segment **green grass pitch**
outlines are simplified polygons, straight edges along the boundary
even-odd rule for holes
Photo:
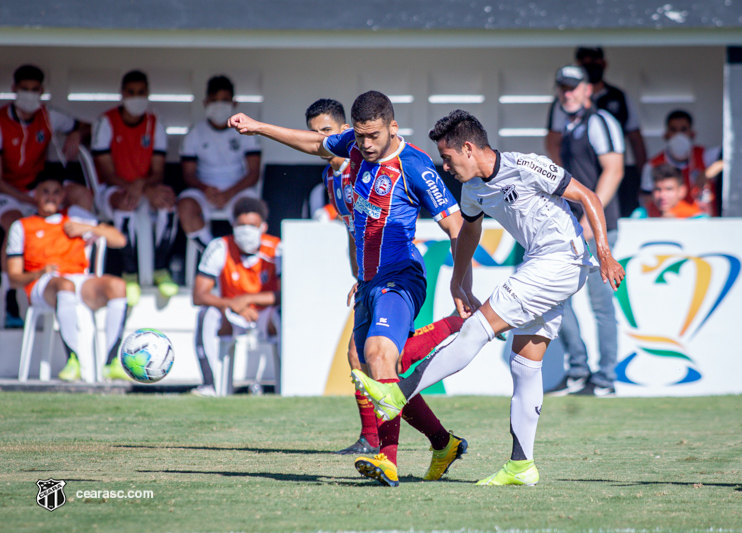
[[[326,452],[348,446],[356,437],[360,425],[352,398],[292,398],[240,396],[216,399],[179,395],[138,394],[123,396],[18,393],[5,392],[0,395],[0,532],[59,531],[133,532],[300,531],[497,531],[508,530],[677,531],[742,530],[742,397],[632,399],[546,398],[535,451],[542,481],[535,487],[477,487],[472,483],[496,471],[508,458],[511,443],[508,428],[509,399],[485,397],[429,397],[429,402],[446,427],[469,440],[469,453],[439,482],[421,482],[430,457],[427,441],[403,423],[399,457],[401,486],[391,490],[357,476],[352,457],[335,456]],[[66,504],[51,513],[36,504],[37,481],[50,478],[66,481]],[[153,499],[86,498],[75,496],[80,491],[153,491]]]

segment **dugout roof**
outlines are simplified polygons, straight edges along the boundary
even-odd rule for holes
[[[0,27],[165,30],[304,30],[310,31],[461,30],[670,29],[713,29],[742,27],[742,0],[539,0],[500,2],[489,0],[369,0],[362,2],[343,0],[129,0],[121,1],[79,0],[37,0],[32,2],[3,2],[0,6]]]

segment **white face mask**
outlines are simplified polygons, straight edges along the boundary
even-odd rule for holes
[[[671,157],[677,161],[686,161],[689,159],[692,147],[692,141],[690,137],[683,133],[677,133],[667,141],[667,150]]]
[[[145,114],[147,110],[149,105],[149,101],[147,97],[127,97],[122,100],[123,105],[126,111],[131,115],[135,117],[139,117]]]
[[[216,102],[212,102],[207,105],[205,110],[206,118],[218,127],[226,126],[228,119],[233,115],[233,107],[231,102],[218,101]]]
[[[240,225],[234,227],[234,231],[233,231],[235,242],[240,249],[247,254],[252,254],[257,252],[260,246],[260,242],[262,234],[261,228],[250,225]]]
[[[19,90],[16,94],[16,99],[14,104],[17,108],[26,113],[34,113],[41,108],[41,93],[34,91]]]

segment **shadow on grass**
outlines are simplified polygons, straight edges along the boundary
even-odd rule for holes
[[[693,487],[724,487],[733,488],[737,491],[742,492],[742,483],[690,482],[668,481],[622,481],[606,479],[569,479],[563,478],[556,481],[591,483],[610,483],[616,486],[640,486],[663,485],[688,486]]]
[[[381,487],[382,485],[378,484],[367,478],[361,477],[336,477],[307,474],[276,473],[270,472],[251,472],[217,471],[175,470],[138,470],[139,473],[175,474],[200,475],[213,475],[225,477],[264,478],[280,481],[311,483],[322,485],[366,486],[370,484]],[[401,476],[399,482],[406,483],[418,483],[425,481],[421,478],[411,476]],[[447,479],[443,479],[438,482],[449,483],[460,483],[471,484],[467,481]]]
[[[272,448],[232,447],[207,446],[163,445],[113,445],[112,448],[122,448],[137,449],[141,448],[158,449],[198,450],[211,451],[243,451],[261,454],[271,453],[313,455],[311,454],[330,455],[334,453],[330,451],[320,450],[286,449]]]

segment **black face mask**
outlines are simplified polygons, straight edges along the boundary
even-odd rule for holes
[[[583,66],[588,75],[588,79],[589,83],[594,84],[601,82],[603,79],[604,67],[598,64],[594,63],[590,63]]]

